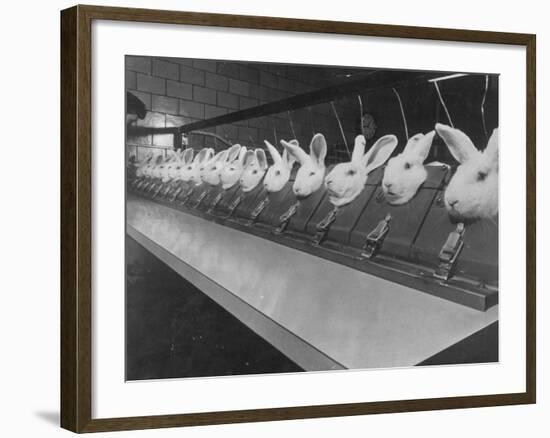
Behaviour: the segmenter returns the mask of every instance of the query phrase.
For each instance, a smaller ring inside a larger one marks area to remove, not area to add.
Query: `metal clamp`
[[[181,185],[178,187],[177,187],[173,194],[169,197],[170,202],[174,202],[183,189],[183,186]]]
[[[160,183],[154,192],[152,196],[154,198],[156,198],[162,190],[164,188],[165,188],[163,183]]]
[[[195,188],[194,186],[193,186],[188,187],[188,188],[180,199],[179,205],[184,206],[190,196],[193,192]]]
[[[162,197],[165,198],[167,198],[169,194],[173,191],[175,185],[173,182],[169,182],[168,185],[167,189],[162,193]]]
[[[229,211],[226,217],[230,217],[241,202],[242,200],[242,196],[240,195],[233,200],[229,206]]]
[[[249,222],[253,223],[265,208],[269,203],[270,201],[268,197],[266,196],[262,201],[258,203],[251,213],[250,217],[251,221]]]
[[[159,183],[156,181],[152,181],[148,187],[147,187],[145,191],[147,194],[151,194],[156,188]]]
[[[390,229],[389,224],[392,218],[388,212],[383,220],[381,220],[373,230],[367,235],[365,245],[364,244],[362,255],[367,258],[370,259],[376,256],[382,245]]]
[[[330,228],[330,227],[335,220],[338,212],[338,208],[334,207],[316,226],[317,231],[312,240],[312,244],[319,245],[323,241]]]
[[[224,194],[224,192],[222,191],[217,194],[212,203],[207,211],[207,213],[211,214],[212,213],[214,209],[221,200]]]
[[[272,231],[276,234],[279,234],[283,232],[286,228],[292,216],[294,216],[298,210],[300,204],[299,200],[290,206],[290,207],[286,212],[281,215],[279,219],[279,226]]]
[[[439,264],[433,275],[434,277],[445,281],[449,280],[453,274],[456,263],[462,249],[464,245],[463,238],[465,230],[465,227],[463,223],[459,223],[454,231],[449,234],[446,241],[439,254]]]
[[[207,189],[204,189],[200,194],[198,198],[197,198],[195,203],[193,207],[193,208],[197,208],[202,202],[206,196],[208,191]]]

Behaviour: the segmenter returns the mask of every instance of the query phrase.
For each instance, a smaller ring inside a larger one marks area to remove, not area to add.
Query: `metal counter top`
[[[127,202],[127,232],[133,238],[306,370],[374,368],[413,366],[492,323],[498,319],[498,305],[483,313],[430,295],[276,243],[143,199],[129,196]]]

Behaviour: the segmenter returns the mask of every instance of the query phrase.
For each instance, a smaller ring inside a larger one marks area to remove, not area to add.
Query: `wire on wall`
[[[451,118],[448,110],[441,93],[437,81],[434,81],[433,83],[445,112],[450,125],[450,126],[454,128],[454,125]]]
[[[344,142],[345,147],[348,153],[349,158],[351,159],[351,155],[347,142],[343,128],[341,121],[338,114],[335,106],[334,101],[331,101],[331,106],[339,126],[340,131]]]
[[[404,126],[405,136],[407,142],[409,138],[407,121],[406,118],[401,98],[396,88],[392,88],[393,91],[397,98],[399,104],[402,117]]]
[[[489,75],[485,75],[485,87],[482,101],[481,106],[481,114],[483,129],[486,139],[487,141],[488,139],[488,134],[486,125],[485,112],[485,104],[488,91],[489,81]]]

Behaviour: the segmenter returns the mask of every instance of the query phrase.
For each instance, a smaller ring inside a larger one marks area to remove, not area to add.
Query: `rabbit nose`
[[[331,180],[326,180],[326,185],[329,186],[334,182]]]
[[[459,201],[457,200],[451,200],[453,201],[449,201],[449,205],[452,207],[453,207],[457,204],[458,204]]]
[[[393,183],[384,183],[384,185],[387,189],[391,188],[392,184]]]

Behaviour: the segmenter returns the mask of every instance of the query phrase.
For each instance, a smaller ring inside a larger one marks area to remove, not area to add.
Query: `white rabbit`
[[[263,140],[273,160],[273,164],[268,169],[264,179],[264,187],[269,192],[278,192],[283,188],[290,178],[292,168],[295,161],[295,157],[289,154],[286,148],[283,148],[283,154],[281,156],[275,147],[266,140]],[[298,140],[291,140],[289,143],[299,147]]]
[[[221,180],[220,175],[224,166],[227,164],[229,157],[233,157],[233,159],[237,156],[240,150],[240,145],[233,145],[232,147],[226,150],[220,152],[213,157],[206,165],[206,169],[203,175],[203,180],[207,183],[212,185],[216,185],[220,184]]]
[[[252,158],[247,164],[244,169],[240,179],[240,184],[243,192],[250,192],[260,183],[267,170],[267,158],[264,149],[256,149]]]
[[[190,181],[193,169],[193,164],[194,150],[191,148],[186,148],[182,155],[182,165],[178,173],[178,179],[182,181],[186,182]]]
[[[337,164],[327,176],[325,182],[328,191],[329,201],[337,207],[345,205],[354,200],[361,192],[366,184],[369,173],[373,170],[383,165],[393,152],[398,142],[397,138],[393,135],[386,135],[377,140],[367,153],[364,153],[366,142],[364,135],[358,135],[355,140],[351,161]]]
[[[172,178],[174,168],[177,167],[180,162],[180,158],[178,153],[169,149],[167,159],[161,172],[162,183],[168,183]]]
[[[450,215],[455,218],[471,220],[481,218],[492,218],[498,214],[498,141],[498,127],[494,130],[484,151],[478,150],[468,136],[460,130],[438,123],[435,127],[437,132],[445,142],[454,158],[460,163],[445,191],[444,200]]]
[[[293,186],[293,191],[296,196],[301,197],[306,197],[318,190],[322,185],[326,170],[325,163],[325,159],[327,152],[327,145],[324,135],[317,133],[312,139],[310,145],[310,153],[309,155],[295,143],[283,141],[281,142],[290,155],[294,157],[300,164]]]
[[[154,178],[157,170],[161,163],[163,159],[163,158],[162,154],[157,154],[149,163],[144,169],[144,175],[148,178]]]
[[[190,180],[195,186],[199,186],[204,182],[202,177],[204,173],[206,164],[212,157],[215,151],[211,148],[202,148],[199,152],[195,157],[191,166],[192,168],[190,172]]]
[[[193,154],[193,149],[187,149],[176,152],[176,160],[169,167],[167,174],[169,181],[177,181],[181,180],[182,170],[184,166],[192,162]]]
[[[152,152],[149,152],[146,156],[138,165],[136,169],[136,176],[137,178],[141,178],[145,176],[144,172],[147,165],[153,160],[154,156]]]
[[[407,203],[414,197],[420,187],[426,179],[428,174],[423,162],[427,159],[435,134],[435,130],[425,134],[420,133],[415,135],[409,139],[403,151],[398,155],[389,160],[385,169],[382,183],[382,187],[386,200],[393,205],[399,205]]]
[[[223,189],[226,190],[238,183],[244,169],[244,168],[252,158],[254,151],[247,151],[246,147],[240,145],[237,156],[230,156],[226,164],[223,168],[220,174],[220,177]]]

